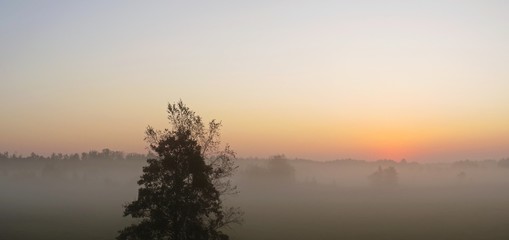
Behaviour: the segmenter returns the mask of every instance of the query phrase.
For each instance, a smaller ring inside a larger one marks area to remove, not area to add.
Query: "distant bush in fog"
[[[282,184],[293,183],[295,180],[295,168],[290,164],[288,159],[283,155],[276,155],[268,159],[265,166],[253,165],[249,166],[244,172],[244,176],[246,180],[252,183],[264,183],[269,182],[277,184]]]
[[[395,168],[392,166],[386,168],[382,168],[380,165],[377,170],[369,176],[370,182],[371,180],[372,185],[381,187],[392,186],[396,186],[398,183],[398,174]]]
[[[509,168],[509,158],[505,159],[503,159],[498,162],[498,164],[500,167]]]

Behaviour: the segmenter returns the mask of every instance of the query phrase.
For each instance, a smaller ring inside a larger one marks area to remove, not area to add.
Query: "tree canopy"
[[[221,230],[233,223],[241,223],[241,211],[237,208],[227,208],[223,206],[222,196],[236,193],[236,188],[232,184],[230,179],[236,168],[234,164],[234,153],[229,146],[222,148],[219,140],[221,123],[213,120],[205,127],[200,117],[180,101],[176,104],[168,104],[168,118],[171,128],[162,130],[156,130],[149,126],[146,131],[146,140],[156,157],[147,160],[148,165],[143,168],[143,174],[138,182],[140,186],[137,200],[125,205],[124,215],[142,219],[138,223],[121,230],[118,239],[229,239]]]

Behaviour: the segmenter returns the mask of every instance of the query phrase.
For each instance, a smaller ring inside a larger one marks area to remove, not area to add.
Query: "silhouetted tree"
[[[0,153],[0,159],[9,159],[9,153],[7,152],[3,152],[5,153]]]
[[[498,164],[500,167],[504,167],[509,168],[509,158],[505,158],[507,159],[503,159],[499,160]]]
[[[369,178],[374,186],[393,186],[397,185],[398,181],[398,175],[396,169],[392,166],[383,169],[380,165],[377,170],[369,176]]]
[[[274,174],[275,175],[284,176],[285,178],[289,178],[293,179],[295,170],[293,166],[289,164],[289,163],[285,155],[276,155],[272,157],[271,157],[268,162],[267,164],[268,170]]]
[[[176,104],[168,104],[168,118],[172,129],[157,131],[149,126],[146,131],[146,139],[155,153],[156,157],[147,160],[149,166],[143,167],[143,174],[138,182],[141,186],[138,192],[138,199],[125,206],[124,215],[142,219],[139,223],[130,226],[121,231],[117,239],[229,239],[220,229],[232,223],[240,223],[240,211],[236,208],[223,208],[221,196],[225,194],[231,194],[236,192],[229,179],[236,168],[233,163],[234,155],[228,146],[219,151],[219,131],[221,124],[213,120],[206,129],[199,117],[180,101]]]
[[[251,165],[246,168],[244,172],[244,179],[246,184],[255,184],[268,186],[275,187],[281,187],[285,185],[291,184],[295,182],[295,169],[288,161],[285,155],[276,155],[269,158],[266,166]]]
[[[479,163],[475,161],[469,160],[464,160],[460,161],[457,161],[452,164],[452,167],[456,168],[465,169],[471,168],[475,168],[479,166]]]

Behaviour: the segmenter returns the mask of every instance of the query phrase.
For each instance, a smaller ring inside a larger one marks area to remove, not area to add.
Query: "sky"
[[[144,130],[149,125],[159,128],[167,128],[166,103],[182,100],[206,120],[217,119],[223,121],[222,139],[231,145],[239,157],[265,157],[276,154],[319,160],[351,158],[368,160],[387,159],[427,162],[509,157],[509,1],[362,1],[42,1],[0,1],[0,150],[23,154],[60,152],[69,153],[107,148],[129,152],[146,152]]]

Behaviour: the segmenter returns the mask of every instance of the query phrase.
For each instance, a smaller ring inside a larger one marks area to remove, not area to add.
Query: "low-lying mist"
[[[324,162],[296,159],[287,159],[283,156],[275,156],[268,159],[237,159],[239,167],[233,179],[240,193],[225,198],[226,205],[239,206],[244,212],[244,223],[227,230],[232,239],[468,239],[509,239],[509,160],[463,161],[451,163],[433,163],[397,162],[386,160],[371,162],[355,160],[340,160]],[[114,239],[118,231],[135,220],[122,217],[122,205],[136,199],[138,186],[136,182],[141,174],[147,155],[122,155],[104,151],[91,157],[69,156],[42,158],[35,155],[26,158],[0,157],[0,239]]]

